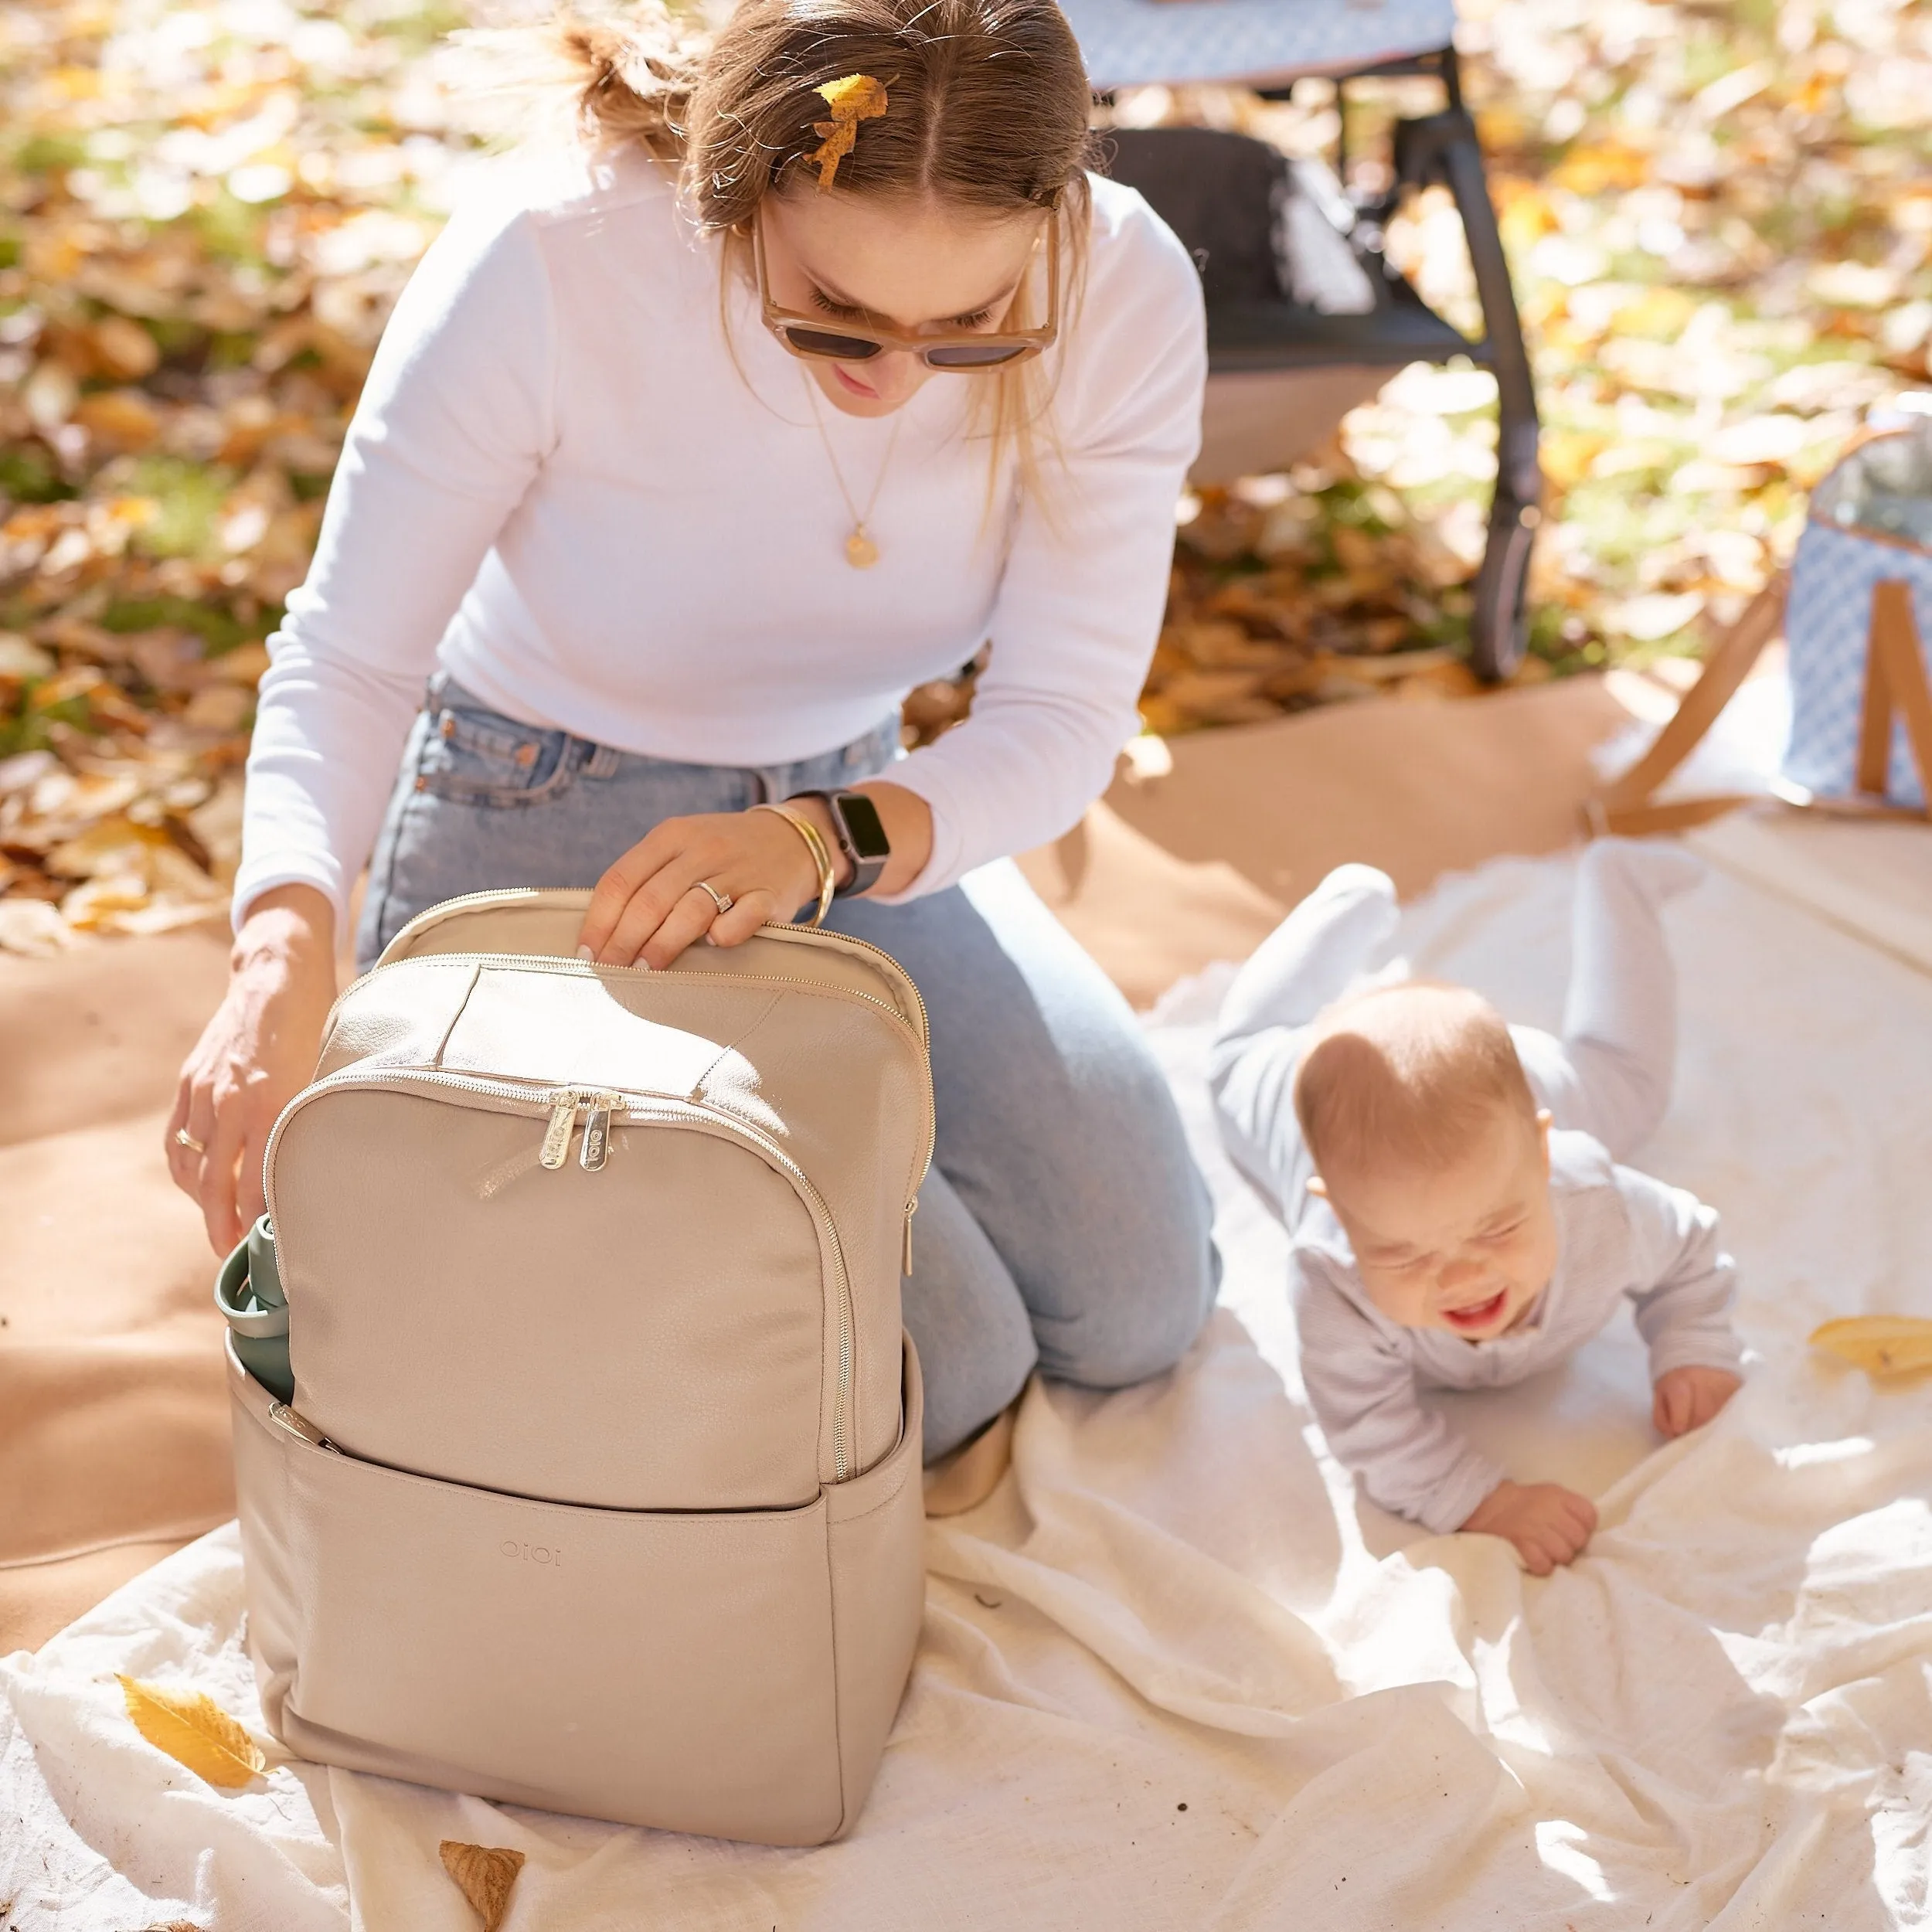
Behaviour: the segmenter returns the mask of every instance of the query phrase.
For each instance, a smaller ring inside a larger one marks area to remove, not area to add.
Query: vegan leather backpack
[[[899,1296],[934,1128],[923,1009],[907,975],[877,948],[828,932],[770,927],[738,948],[692,947],[670,971],[605,968],[571,957],[588,893],[524,889],[457,899],[413,920],[335,1006],[314,1080],[284,1111],[266,1150],[265,1182],[285,1318],[225,1277],[224,1311],[287,1328],[292,1388],[284,1401],[228,1350],[250,1647],[269,1726],[300,1757],[515,1802],[656,1827],[787,1845],[821,1842],[850,1827],[867,1793],[909,1672],[923,1606],[920,1382]]]

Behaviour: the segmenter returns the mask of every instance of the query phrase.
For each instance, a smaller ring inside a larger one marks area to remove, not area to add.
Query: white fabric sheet
[[[1220,1196],[1227,1291],[1209,1335],[1172,1377],[1111,1397],[1036,1387],[1019,1420],[1015,1475],[980,1512],[930,1527],[930,1610],[915,1676],[869,1810],[848,1842],[801,1854],[628,1832],[286,1763],[245,1794],[216,1793],[142,1743],[124,1720],[113,1671],[193,1683],[259,1723],[240,1641],[240,1577],[232,1527],[148,1572],[43,1648],[0,1665],[0,1898],[19,1932],[121,1932],[168,1920],[279,1932],[467,1932],[475,1923],[437,1862],[443,1837],[516,1847],[529,1855],[505,1932],[675,1924],[682,1932],[904,1932],[904,1928],[1454,1929],[1874,1927],[1927,1923],[1932,1806],[1932,1386],[1883,1389],[1806,1351],[1807,1331],[1830,1314],[1923,1307],[1932,1215],[1932,978],[1754,886],[1719,875],[1668,915],[1685,985],[1678,1103],[1643,1162],[1717,1204],[1742,1267],[1741,1328],[1760,1356],[1743,1393],[1709,1430],[1661,1449],[1649,1432],[1641,1349],[1623,1321],[1564,1368],[1502,1394],[1444,1398],[1506,1467],[1597,1493],[1603,1525],[1584,1559],[1540,1582],[1492,1539],[1426,1537],[1358,1503],[1299,1403],[1279,1232],[1211,1145],[1198,1074],[1214,983],[1182,990],[1153,1025]],[[1517,1019],[1553,1025],[1564,977],[1569,865],[1505,861],[1446,885],[1409,917],[1410,952],[1422,968],[1478,984]]]

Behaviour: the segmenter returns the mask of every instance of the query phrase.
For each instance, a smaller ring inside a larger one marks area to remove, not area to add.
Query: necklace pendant
[[[869,570],[878,562],[880,553],[877,546],[866,532],[862,525],[856,525],[845,541],[845,549],[848,564],[857,570]]]

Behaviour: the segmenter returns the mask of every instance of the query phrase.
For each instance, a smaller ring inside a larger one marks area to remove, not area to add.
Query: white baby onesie
[[[1440,1532],[1458,1529],[1503,1475],[1421,1400],[1420,1389],[1499,1386],[1548,1368],[1602,1330],[1627,1295],[1649,1349],[1652,1376],[1692,1364],[1736,1371],[1742,1352],[1725,1316],[1733,1294],[1733,1264],[1719,1250],[1715,1213],[1685,1192],[1615,1163],[1640,1145],[1665,1117],[1675,1049],[1675,978],[1658,908],[1702,876],[1699,862],[1672,848],[1607,839],[1591,845],[1580,859],[1573,911],[1572,968],[1561,1038],[1523,1026],[1509,1028],[1532,1096],[1553,1117],[1551,1189],[1560,1243],[1553,1277],[1525,1321],[1507,1335],[1477,1344],[1444,1331],[1406,1329],[1376,1314],[1366,1294],[1345,1233],[1327,1202],[1307,1191],[1315,1168],[1292,1104],[1294,1076],[1309,1024],[1384,957],[1400,923],[1394,887],[1386,876],[1361,865],[1338,868],[1303,901],[1243,967],[1226,996],[1209,1073],[1222,1138],[1235,1162],[1281,1213],[1294,1242],[1291,1272],[1306,1389],[1330,1446],[1379,1504]]]
[[[1423,1388],[1477,1389],[1516,1383],[1563,1359],[1604,1328],[1627,1296],[1648,1349],[1652,1380],[1675,1368],[1698,1365],[1736,1372],[1743,1352],[1727,1317],[1734,1291],[1734,1266],[1719,1247],[1716,1213],[1685,1191],[1614,1162],[1601,1145],[1583,1133],[1557,1130],[1550,1134],[1552,1199],[1559,1235],[1559,1260],[1549,1283],[1522,1323],[1496,1339],[1474,1343],[1449,1332],[1403,1327],[1377,1313],[1363,1287],[1346,1235],[1327,1202],[1303,1192],[1304,1209],[1294,1223],[1291,1277],[1307,1396],[1335,1455],[1357,1473],[1373,1501],[1437,1532],[1458,1529],[1505,1474],[1420,1400]]]

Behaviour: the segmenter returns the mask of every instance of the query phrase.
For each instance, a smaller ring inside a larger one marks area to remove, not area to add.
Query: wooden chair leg
[[[1752,801],[1752,795],[1743,794],[1716,794],[1664,802],[1613,805],[1597,798],[1587,801],[1584,809],[1586,828],[1593,837],[1607,836],[1644,837],[1683,831],[1706,822]]]
[[[1705,736],[1782,625],[1788,575],[1781,570],[1755,597],[1711,651],[1702,674],[1643,757],[1603,791],[1600,801],[1607,815],[1627,811],[1645,804],[1656,789],[1680,765]]]

